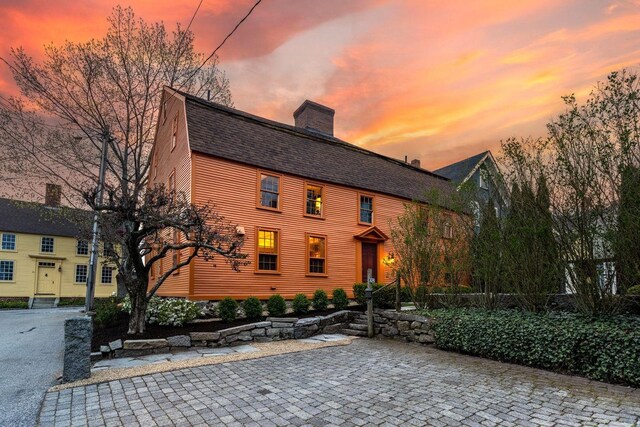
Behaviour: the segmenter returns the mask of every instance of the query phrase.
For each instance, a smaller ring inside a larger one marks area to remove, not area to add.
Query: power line
[[[225,43],[235,32],[240,26],[252,13],[255,9],[261,2],[263,0],[258,0],[251,8],[248,12],[236,25],[233,29],[214,50],[192,74],[188,77],[186,81],[181,84],[180,87],[181,88],[191,80],[202,68],[210,59],[214,57],[217,52]]]

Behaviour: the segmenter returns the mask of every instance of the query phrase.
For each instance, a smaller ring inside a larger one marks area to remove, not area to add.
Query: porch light
[[[383,264],[387,266],[392,266],[395,261],[395,257],[393,252],[391,252],[384,258],[383,259]]]

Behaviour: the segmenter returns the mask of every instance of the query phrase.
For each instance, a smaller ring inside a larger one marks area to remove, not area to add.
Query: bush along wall
[[[424,313],[433,320],[432,327],[437,347],[458,352],[565,373],[581,375],[591,379],[640,387],[640,317],[630,316],[593,319],[567,313],[553,313],[539,314],[509,310],[488,311],[477,309],[459,309],[455,310],[436,310]]]

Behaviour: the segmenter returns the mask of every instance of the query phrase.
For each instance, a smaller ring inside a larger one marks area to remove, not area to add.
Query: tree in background
[[[618,290],[625,292],[629,287],[640,285],[640,217],[637,213],[640,209],[640,168],[627,165],[623,170],[621,176],[620,201],[618,215],[618,229],[616,234],[614,247],[616,263],[617,281]]]
[[[211,101],[232,105],[228,79],[218,68],[216,58],[206,67],[204,55],[194,51],[194,33],[179,26],[169,34],[162,23],[148,23],[136,17],[131,9],[116,7],[108,18],[109,26],[105,37],[84,43],[68,42],[61,46],[47,46],[41,63],[35,62],[22,48],[12,49],[8,64],[23,97],[3,102],[0,111],[0,152],[14,161],[3,163],[2,176],[14,186],[27,192],[35,190],[29,184],[55,181],[63,185],[67,203],[80,207],[88,206],[102,213],[105,239],[120,249],[107,255],[117,264],[118,278],[131,297],[132,311],[129,333],[143,333],[147,302],[172,272],[199,256],[209,259],[216,255],[224,257],[236,268],[243,264],[242,241],[231,224],[227,224],[211,207],[193,206],[162,187],[148,188],[148,177],[151,164],[149,157],[161,104],[161,92],[166,85],[198,95],[209,93]],[[106,201],[100,202],[96,196],[102,143],[106,141]],[[154,265],[167,257],[172,260],[163,264],[167,267],[147,292],[149,274]]]
[[[553,234],[549,208],[547,201],[548,197],[547,187],[542,177],[536,181],[536,193],[529,182],[522,182],[518,185],[514,185],[511,197],[511,209],[505,220],[502,258],[504,265],[505,281],[516,294],[521,306],[530,311],[541,311],[546,307],[550,293],[556,291],[560,285],[558,281],[559,261]]]
[[[578,310],[587,313],[596,314],[616,311],[619,299],[613,297],[616,289],[615,274],[606,274],[614,261],[624,268],[624,262],[620,257],[627,251],[622,247],[633,248],[621,235],[620,224],[637,224],[640,219],[640,209],[624,209],[622,222],[619,215],[623,192],[622,175],[626,168],[640,166],[640,85],[637,74],[626,71],[610,73],[606,82],[598,84],[583,104],[579,104],[574,96],[563,97],[567,109],[547,125],[548,136],[545,140],[511,139],[502,144],[510,181],[533,183],[535,177],[542,176],[547,187],[553,232],[558,251],[563,261],[569,290],[575,293]]]
[[[472,267],[474,284],[477,289],[482,295],[482,303],[486,309],[492,309],[496,308],[498,295],[503,285],[503,261],[502,232],[500,222],[496,215],[493,199],[489,199],[487,203],[483,204],[479,212],[480,222],[479,230],[472,240]]]

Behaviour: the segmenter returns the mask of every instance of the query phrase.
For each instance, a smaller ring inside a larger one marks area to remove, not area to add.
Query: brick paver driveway
[[[320,425],[358,426],[363,425],[516,425],[520,426],[551,425],[633,425],[640,417],[640,390],[604,384],[527,368],[444,352],[431,348],[397,342],[360,339],[350,345],[174,371],[49,393],[45,400],[40,419],[41,425],[161,425],[196,426],[241,425],[245,426]]]

